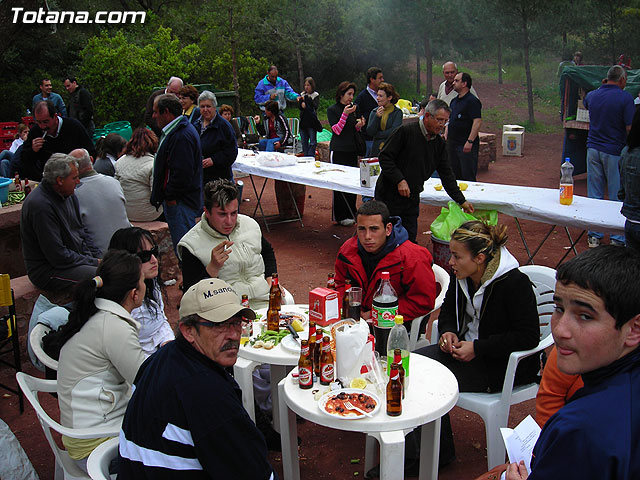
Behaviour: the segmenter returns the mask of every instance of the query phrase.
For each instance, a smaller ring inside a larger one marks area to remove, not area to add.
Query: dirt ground
[[[331,192],[307,187],[304,215],[304,227],[297,222],[272,226],[269,232],[262,230],[275,249],[281,282],[291,291],[299,303],[306,303],[309,290],[326,282],[327,273],[333,271],[336,254],[342,243],[354,233],[354,228],[337,226],[331,220]],[[364,435],[328,429],[305,421],[297,427],[302,438],[300,470],[302,479],[349,479],[364,476]],[[526,134],[524,157],[503,157],[499,150],[496,162],[478,176],[478,181],[552,188],[557,188],[562,148],[562,134],[546,135]],[[452,422],[458,458],[440,472],[439,479],[472,479],[486,471],[486,447],[484,425],[479,417],[456,407],[452,411]],[[16,396],[8,393],[0,399],[0,416],[16,435],[42,479],[53,479],[53,457],[33,410],[28,404],[23,414],[19,415]],[[517,85],[502,85],[485,84],[478,82],[475,86],[485,107],[498,106],[511,107],[515,118],[525,118],[521,111],[513,110],[513,95],[525,95],[524,87]],[[536,263],[553,267],[565,253],[569,244],[563,228],[555,228],[536,258]],[[422,205],[419,223],[418,243],[431,249],[429,225],[439,212],[439,208]],[[509,249],[522,264],[526,259],[526,253],[511,217],[500,215],[500,221],[508,226],[510,234]],[[529,221],[521,221],[522,227],[530,246],[538,244],[552,226]],[[528,401],[511,409],[510,426],[514,426],[528,414],[534,414],[534,401]],[[241,213],[250,214],[255,206],[255,196],[246,177]],[[177,287],[169,287],[167,291],[169,298],[166,306],[168,315],[174,322],[177,318],[177,302],[179,298]],[[266,213],[277,213],[271,181],[265,192],[264,205],[268,206]],[[13,384],[12,373],[6,366],[0,369],[0,383]],[[575,190],[576,195],[586,195],[586,178],[576,177]],[[48,396],[43,398],[44,406],[56,415],[58,406],[54,398]],[[282,475],[281,455],[272,451],[270,458],[275,469]],[[24,369],[30,374],[41,376],[24,357]],[[483,126],[482,130],[498,133],[500,126]],[[578,245],[578,251],[586,249],[586,237]],[[570,229],[573,237],[581,233],[576,229]],[[350,463],[354,459],[360,459],[360,463]]]

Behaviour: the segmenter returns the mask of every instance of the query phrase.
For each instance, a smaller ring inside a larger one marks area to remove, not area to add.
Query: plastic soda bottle
[[[389,272],[381,272],[381,282],[374,296],[372,303],[372,312],[371,316],[375,326],[383,328],[392,328],[394,325],[394,321],[398,308],[398,296],[390,281],[390,276]]]
[[[402,315],[396,315],[394,327],[390,331],[387,343],[387,373],[390,374],[390,368],[392,361],[397,363],[401,362],[402,367],[404,370],[404,384],[405,388],[408,383],[409,375],[409,360],[410,356],[409,347],[409,338],[407,330],[403,325],[404,321]],[[401,360],[397,359],[394,354],[398,351],[400,352]]]
[[[574,168],[570,161],[570,157],[566,157],[564,162],[561,166],[560,194],[560,204],[565,205],[571,205],[573,201],[573,177],[572,175]]]

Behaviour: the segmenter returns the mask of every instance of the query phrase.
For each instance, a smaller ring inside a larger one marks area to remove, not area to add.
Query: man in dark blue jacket
[[[584,252],[558,268],[554,300],[556,307],[551,319],[551,327],[557,350],[557,366],[563,373],[583,376],[584,387],[576,392],[566,404],[546,422],[533,451],[530,474],[523,463],[509,465],[506,480],[541,479],[571,479],[628,480],[640,478],[640,326],[640,254],[630,249],[608,245]]]
[[[150,202],[157,208],[162,204],[165,217],[168,224],[173,244],[175,249],[181,237],[195,225],[195,218],[200,216],[203,208],[202,197],[202,159],[199,135],[187,118],[182,115],[182,106],[174,94],[162,94],[155,99],[153,109],[153,117],[162,130],[154,164],[154,177]]]

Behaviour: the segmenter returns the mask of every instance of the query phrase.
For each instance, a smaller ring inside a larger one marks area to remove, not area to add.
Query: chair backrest
[[[436,282],[440,287],[440,291],[437,296],[435,302],[433,310],[439,309],[442,305],[448,289],[451,278],[449,274],[445,269],[434,263],[432,266],[432,269],[434,273]]]
[[[449,283],[451,278],[448,272],[438,265],[433,264],[432,269],[434,273],[436,282],[439,286],[440,290],[435,300],[433,309],[429,313],[433,312],[441,307],[449,287]],[[410,337],[410,352],[429,344],[428,340],[420,338],[421,334],[420,328],[423,317],[419,317],[413,320],[409,337]],[[432,325],[432,338],[434,334],[433,331],[437,329],[437,321],[436,319]]]
[[[526,274],[532,282],[535,293],[540,325],[540,332],[541,338],[545,338],[550,332],[550,324],[551,316],[554,310],[554,304],[553,297],[555,289],[556,277],[556,271],[549,267],[537,265],[526,265],[519,268],[521,272]]]
[[[248,125],[247,132],[250,134],[255,135],[259,135],[259,133],[256,125],[255,120],[252,116],[247,116]]]
[[[58,362],[45,353],[42,347],[42,339],[47,333],[51,331],[50,327],[39,323],[32,329],[29,340],[34,353],[40,362],[49,368],[57,371],[58,367]]]
[[[65,479],[69,475],[76,478],[89,479],[86,473],[80,469],[70,457],[66,450],[60,448],[54,439],[52,434],[52,430],[72,438],[85,439],[111,437],[118,436],[119,429],[91,428],[76,429],[65,427],[51,418],[41,405],[38,396],[38,392],[51,393],[57,391],[57,381],[53,380],[47,380],[33,377],[22,372],[17,372],[16,377],[17,381],[25,396],[36,412],[39,421],[43,429],[46,438],[54,454],[57,464],[61,466],[65,472]]]
[[[87,462],[87,470],[91,479],[94,480],[110,480],[109,467],[111,462],[118,454],[119,439],[116,437],[104,442],[94,449],[89,456]]]
[[[287,118],[288,124],[291,134],[293,137],[297,137],[299,134],[299,119],[297,118]]]

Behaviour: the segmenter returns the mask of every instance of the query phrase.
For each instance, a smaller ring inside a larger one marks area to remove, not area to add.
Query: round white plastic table
[[[422,424],[420,467],[420,480],[437,479],[439,451],[440,417],[452,409],[458,399],[458,383],[451,371],[441,364],[424,356],[412,353],[410,357],[410,380],[402,405],[402,414],[396,417],[388,416],[386,412],[386,399],[384,394],[379,396],[383,404],[378,412],[371,418],[363,418],[355,420],[347,420],[327,415],[321,411],[313,397],[312,389],[304,390],[293,383],[290,374],[279,383],[279,399],[283,473],[285,480],[300,480],[297,438],[297,429],[295,414],[320,425],[341,430],[366,433],[365,472],[374,466],[375,458],[375,448],[374,437],[380,444],[380,479],[385,480],[401,480],[404,476],[404,457],[405,435]]]
[[[298,365],[299,354],[283,348],[280,344],[269,350],[262,348],[254,348],[247,343],[239,348],[238,358],[234,366],[234,377],[242,391],[242,402],[250,417],[255,421],[253,382],[252,373],[256,366],[263,364],[270,364],[271,380],[272,405],[274,424],[274,428],[279,430],[278,414],[278,392],[277,385],[287,374],[291,367]],[[308,317],[308,305],[282,305],[282,312],[300,313]],[[266,309],[260,309],[255,312],[260,313],[266,320]]]

